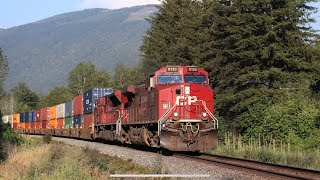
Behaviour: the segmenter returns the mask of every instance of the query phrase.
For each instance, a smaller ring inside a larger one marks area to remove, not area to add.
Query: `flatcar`
[[[209,84],[208,72],[196,66],[166,66],[156,71],[146,78],[145,82],[138,85],[130,85],[120,90],[112,90],[109,88],[100,89],[96,88],[90,90],[81,95],[75,97],[73,101],[54,107],[49,107],[43,108],[32,113],[21,113],[20,122],[17,114],[9,116],[5,116],[6,121],[12,118],[13,127],[25,133],[32,134],[50,134],[56,136],[73,137],[85,139],[101,139],[109,141],[118,141],[123,143],[140,145],[152,147],[163,148],[172,151],[195,151],[213,149],[218,143],[218,121],[214,115],[214,93]],[[31,114],[25,118],[23,114]]]

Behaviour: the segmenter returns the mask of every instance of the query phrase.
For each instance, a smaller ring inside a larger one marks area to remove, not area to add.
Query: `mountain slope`
[[[10,70],[6,84],[7,88],[11,88],[20,81],[25,81],[30,84],[33,90],[44,92],[53,87],[66,84],[68,74],[73,67],[79,62],[90,61],[94,63],[98,68],[112,71],[116,63],[132,64],[137,63],[139,56],[139,47],[141,43],[144,32],[148,29],[149,25],[145,18],[149,16],[157,10],[154,6],[148,5],[121,9],[117,10],[99,9],[91,9],[69,13],[59,15],[33,23],[15,27],[0,32],[0,46],[4,51],[8,58]]]

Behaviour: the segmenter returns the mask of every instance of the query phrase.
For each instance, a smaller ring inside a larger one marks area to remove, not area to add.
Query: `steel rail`
[[[276,178],[279,179],[311,179],[320,180],[320,171],[315,170],[305,169],[274,164],[261,162],[250,160],[223,156],[207,154],[192,155],[184,153],[175,153],[174,156],[192,159],[221,166],[228,168],[235,169],[249,173],[272,179]]]

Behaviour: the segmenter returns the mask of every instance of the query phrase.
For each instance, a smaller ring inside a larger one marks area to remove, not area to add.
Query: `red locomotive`
[[[119,141],[123,143],[143,145],[146,146],[164,148],[173,151],[192,151],[207,150],[216,146],[218,142],[217,133],[218,125],[218,121],[214,116],[214,104],[213,91],[209,85],[208,73],[199,67],[191,66],[167,66],[162,68],[150,75],[144,84],[133,86],[128,86],[121,90],[114,91],[110,88],[96,88],[89,90],[82,95],[76,96],[72,102],[64,103],[57,106],[43,108],[31,113],[37,116],[24,117],[25,113],[18,114],[5,116],[6,119],[12,119],[13,127],[25,133],[32,134],[50,134],[55,136],[74,137],[84,139],[102,139],[110,141]]]
[[[218,140],[217,135],[218,121],[214,116],[214,104],[213,91],[209,85],[208,73],[200,68],[192,66],[168,66],[162,68],[151,75],[145,84],[134,86],[129,86],[121,90],[117,90],[108,96],[102,97],[96,101],[95,122],[95,137],[111,141],[118,140],[124,143],[133,144],[137,144],[154,147],[160,147],[174,151],[186,151],[205,150],[210,149],[217,145]]]

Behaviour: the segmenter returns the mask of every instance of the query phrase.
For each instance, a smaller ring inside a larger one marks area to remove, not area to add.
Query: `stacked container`
[[[57,105],[57,128],[60,129],[64,128],[64,124],[65,112],[65,103],[64,103]]]
[[[49,118],[50,124],[49,122],[50,126],[48,127],[55,129],[53,128],[57,128],[57,106],[54,106],[50,107],[50,113]]]
[[[114,92],[113,91],[111,88],[94,88],[89,90],[84,93],[83,98],[84,114],[90,114],[94,112],[95,105],[95,101],[101,97],[106,96]]]
[[[50,113],[50,108],[46,107],[44,109],[43,107],[40,111],[40,115],[41,127],[42,129],[46,129],[49,125]]]
[[[5,123],[9,123],[9,116],[3,116],[2,119],[3,122]]]
[[[24,129],[25,127],[25,113],[20,113],[20,122],[18,128],[20,129]]]
[[[82,121],[83,123],[83,96],[82,94],[74,97],[73,110],[73,124],[74,128],[81,127],[83,126]]]
[[[114,92],[113,91],[111,88],[94,88],[85,92],[83,96],[83,102],[84,116],[84,120],[83,124],[84,128],[88,128],[92,126],[94,122],[94,118],[93,113],[94,113],[95,105],[96,100],[100,98],[101,97],[106,96]]]
[[[41,123],[40,117],[41,113],[41,109],[37,109],[39,110],[36,110],[36,115],[35,128],[37,129],[41,129],[42,124]]]
[[[65,105],[65,115],[64,124],[64,128],[69,128],[73,127],[73,107],[74,101],[68,101],[70,102],[66,102]]]
[[[35,128],[36,114],[36,112],[30,112],[31,114],[31,119],[30,128],[33,128],[31,129]],[[29,116],[30,116],[30,115],[29,114]]]
[[[30,116],[29,112],[25,112],[24,114],[25,128],[28,129],[30,128],[30,123],[29,114]]]
[[[13,121],[13,127],[14,129],[18,129],[20,121],[20,114],[14,114],[12,115]]]

